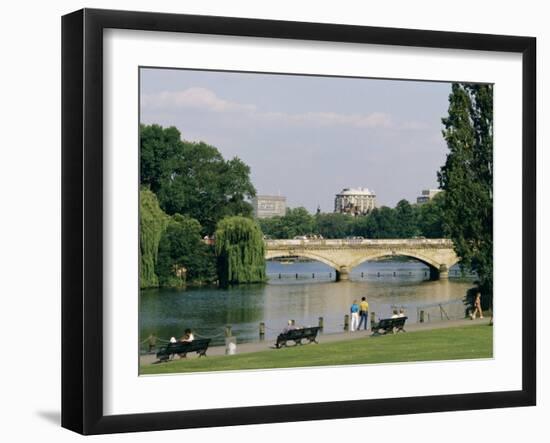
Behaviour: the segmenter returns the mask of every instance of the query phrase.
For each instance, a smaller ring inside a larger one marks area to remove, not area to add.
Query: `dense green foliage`
[[[286,215],[281,217],[275,217],[259,219],[259,222],[263,233],[273,238],[282,238],[287,239],[299,235],[305,235],[313,232],[315,228],[315,219],[305,208],[300,207],[295,209],[287,208]]]
[[[448,117],[442,119],[445,128],[443,132],[449,151],[447,158],[438,175],[441,188],[446,191],[443,213],[446,227],[454,243],[457,254],[461,257],[461,264],[477,272],[484,295],[492,299],[493,261],[493,203],[492,199],[493,177],[493,90],[492,85],[471,84],[453,84],[449,100]]]
[[[219,151],[214,147],[202,142],[197,143],[181,140],[181,133],[174,127],[166,128],[156,125],[147,126],[141,125],[140,130],[141,155],[140,159],[141,171],[141,184],[149,187],[158,197],[161,208],[169,215],[183,214],[198,220],[202,228],[202,233],[211,235],[215,230],[217,222],[226,216],[239,215],[250,217],[252,213],[252,206],[246,200],[255,196],[255,190],[249,178],[250,168],[236,157],[230,160],[225,160]]]
[[[427,238],[442,238],[447,236],[444,226],[443,206],[445,197],[445,193],[439,193],[429,202],[416,207],[417,215],[417,226],[420,233]]]
[[[417,236],[423,236],[427,238],[440,238],[445,237],[441,215],[444,195],[439,194],[433,200],[421,205],[412,205],[406,200],[399,201],[395,208],[386,207],[376,208],[367,215],[354,217],[347,214],[333,213],[321,213],[314,215],[309,214],[305,208],[288,209],[286,216],[268,218],[258,220],[264,234],[272,238],[286,239],[304,235],[320,235],[324,238],[343,238],[349,236],[361,236],[365,238],[411,238]]]
[[[209,282],[216,280],[215,259],[213,247],[204,243],[201,239],[201,227],[198,221],[189,217],[176,214],[171,219],[160,241],[158,249],[158,260],[156,269],[160,285],[164,287],[175,287],[182,286],[187,280]]]
[[[472,325],[470,326],[411,332],[404,334],[392,335],[371,339],[350,340],[326,343],[315,344],[277,349],[245,354],[214,356],[207,358],[192,358],[177,360],[161,365],[155,364],[141,365],[140,374],[175,373],[208,371],[323,366],[328,365],[365,364],[466,359],[491,358],[493,354],[493,328],[487,325]]]
[[[252,217],[252,207],[248,200],[256,194],[249,177],[251,169],[239,159],[225,160],[216,148],[202,142],[196,143],[182,140],[180,132],[175,127],[165,128],[158,125],[140,125],[140,178],[142,187],[140,194],[140,219],[141,287],[180,286],[188,282],[211,282],[216,280],[216,254],[213,246],[202,241],[203,234],[212,235],[219,220],[228,216],[238,215]],[[252,277],[259,270],[252,270],[249,278],[258,282],[258,277]],[[244,278],[243,272],[237,272],[238,278]]]
[[[369,217],[367,225],[367,236],[371,238],[397,238],[401,235],[399,231],[400,227],[397,222],[397,215],[396,210],[385,206],[381,207],[381,208],[373,210]]]
[[[236,216],[223,219],[219,223],[215,234],[216,242],[216,253],[218,257],[218,274],[221,287],[237,283],[249,283],[262,282],[266,280],[265,257],[265,246],[260,228],[256,222],[248,218]]]
[[[417,225],[417,215],[411,205],[408,201],[403,199],[398,202],[394,211],[397,230],[400,236],[400,237],[409,238],[420,234]]]
[[[140,125],[140,183],[149,187],[154,193],[158,194],[162,183],[170,178],[172,159],[176,157],[181,150],[182,141],[180,133],[175,127],[165,128],[158,125],[149,125],[151,126]]]
[[[312,218],[313,226],[309,232],[301,232],[297,235],[311,232],[320,235],[325,238],[343,238],[351,235],[355,233],[355,229],[359,220],[347,214],[333,213],[320,213],[313,217]]]
[[[157,264],[157,256],[159,243],[170,218],[160,209],[156,195],[148,189],[142,188],[140,191],[140,287],[145,288],[158,286],[159,282],[155,269]]]

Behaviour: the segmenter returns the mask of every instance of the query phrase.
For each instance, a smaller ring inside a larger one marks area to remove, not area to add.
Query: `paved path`
[[[491,318],[485,317],[481,319],[472,320],[468,319],[443,321],[439,322],[418,323],[406,325],[406,331],[411,332],[425,330],[433,330],[454,327],[466,326],[484,324],[489,324]],[[354,339],[369,338],[371,334],[370,330],[361,330],[361,331],[324,334],[320,334],[318,338],[319,343],[329,343]],[[254,342],[239,344],[237,342],[237,353],[242,354],[269,350],[274,348],[274,340],[267,340],[262,342]],[[225,355],[225,346],[208,347],[207,356]],[[145,365],[152,364],[157,361],[155,354],[148,354],[140,356],[140,364]],[[192,353],[186,358],[195,358],[196,354]]]

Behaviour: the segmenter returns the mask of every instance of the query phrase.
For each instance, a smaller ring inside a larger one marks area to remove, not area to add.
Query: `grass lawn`
[[[466,359],[491,358],[493,354],[493,327],[486,325],[469,326],[423,331],[418,331],[393,335],[343,341],[323,344],[321,335],[321,343],[229,356],[216,356],[201,358],[191,358],[184,360],[176,360],[164,363],[143,366],[139,369],[141,374],[153,374],[256,369],[359,364]]]

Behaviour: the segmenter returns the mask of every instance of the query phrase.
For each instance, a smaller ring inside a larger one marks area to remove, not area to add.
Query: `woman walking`
[[[476,293],[474,304],[474,308],[471,317],[473,321],[476,317],[476,314],[480,313],[479,314],[479,318],[483,320],[483,313],[481,307],[481,294],[479,290]]]

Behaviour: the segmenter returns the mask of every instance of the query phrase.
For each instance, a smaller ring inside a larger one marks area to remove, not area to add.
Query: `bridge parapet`
[[[453,242],[449,239],[305,239],[280,239],[276,240],[266,240],[265,243],[268,248],[289,247],[297,247],[316,248],[321,246],[330,247],[368,247],[399,248],[434,248],[453,249]]]

